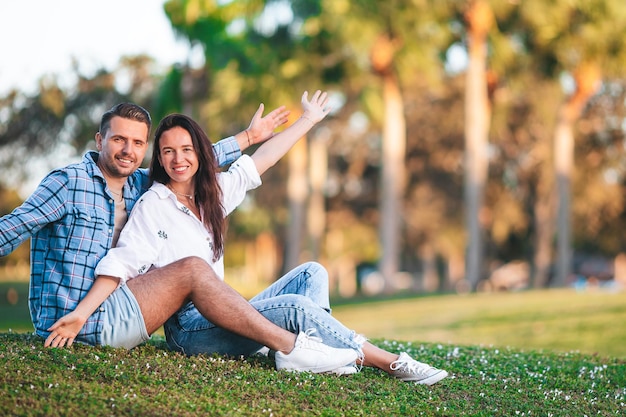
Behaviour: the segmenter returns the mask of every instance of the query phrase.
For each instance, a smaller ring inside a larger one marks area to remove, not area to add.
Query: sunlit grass
[[[626,294],[601,291],[550,290],[513,293],[425,296],[385,300],[338,303],[332,313],[350,327],[367,335],[376,344],[394,352],[406,351],[419,359],[447,370],[451,375],[433,387],[416,386],[398,381],[379,371],[367,368],[357,375],[346,377],[276,372],[267,358],[233,359],[209,356],[187,357],[166,350],[162,336],[156,336],[146,345],[131,350],[78,346],[67,349],[44,349],[41,339],[28,335],[32,330],[26,304],[27,286],[22,284],[0,284],[0,403],[0,415],[140,415],[361,416],[365,415],[456,416],[622,416],[626,410]],[[5,300],[9,286],[18,293],[18,303],[12,306]],[[8,332],[7,324],[26,327],[21,333]]]
[[[371,338],[378,338],[436,343],[519,348],[524,349],[546,349],[567,352],[575,351],[619,358],[626,358],[626,292],[612,292],[598,289],[579,292],[572,289],[563,289],[510,293],[484,293],[480,294],[424,296],[380,301],[361,301],[354,303],[336,304],[332,314],[349,327]],[[27,283],[0,283],[0,332],[12,329],[16,331],[32,331],[27,305]],[[14,306],[8,304],[6,296],[8,288],[15,288],[18,294],[18,303]]]
[[[374,343],[392,352],[406,351],[411,355],[448,370],[450,376],[432,387],[401,382],[378,370],[366,368],[358,374],[344,377],[275,371],[271,360],[259,357],[245,359],[203,355],[188,357],[166,350],[162,338],[154,338],[147,344],[131,350],[73,345],[70,349],[44,349],[41,339],[29,335],[0,333],[0,415],[21,416],[111,415],[122,416],[314,416],[568,416],[622,416],[626,411],[626,363],[622,360],[572,353],[543,352],[456,345],[422,343],[375,339]]]
[[[567,289],[511,293],[491,293],[426,297],[380,302],[371,302],[354,305],[340,305],[334,308],[333,313],[344,324],[370,337],[443,343],[572,351],[626,358],[626,327],[622,324],[626,319],[626,292],[613,292],[598,290],[583,292]]]

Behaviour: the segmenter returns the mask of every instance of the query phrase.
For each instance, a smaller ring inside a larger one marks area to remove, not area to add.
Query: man
[[[88,344],[133,347],[143,342],[185,303],[190,300],[215,324],[241,336],[251,339],[277,352],[276,365],[278,369],[327,372],[352,363],[358,358],[354,350],[328,347],[305,332],[296,335],[271,323],[230,287],[222,282],[205,262],[196,258],[187,258],[164,267],[151,270],[118,289],[95,311],[74,311],[77,305],[94,285],[94,269],[98,262],[115,243],[130,211],[148,185],[146,170],[138,169],[147,151],[151,120],[146,110],[134,104],[122,103],[112,108],[103,115],[95,140],[98,152],[88,152],[80,163],[53,171],[44,178],[36,190],[22,205],[0,219],[0,257],[7,254],[31,236],[31,273],[29,305],[36,334],[46,339],[45,346],[59,347],[70,346],[75,341]],[[269,138],[275,128],[287,122],[288,113],[281,107],[262,117],[262,104],[255,114],[248,129],[219,143],[215,150],[222,165],[240,156],[240,149]],[[65,338],[62,326],[52,329],[53,324],[73,311],[84,324],[75,338]]]

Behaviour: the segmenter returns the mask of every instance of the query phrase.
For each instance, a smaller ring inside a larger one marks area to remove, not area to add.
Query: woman
[[[136,205],[129,221],[121,233],[117,248],[112,249],[96,268],[96,275],[120,277],[122,283],[154,267],[161,267],[184,257],[197,256],[208,262],[223,280],[224,227],[225,217],[242,202],[247,191],[261,185],[260,176],[280,159],[295,143],[328,114],[327,94],[317,91],[309,101],[306,91],[302,97],[303,115],[291,126],[262,145],[251,156],[243,155],[225,173],[219,172],[209,140],[196,122],[184,115],[175,114],[165,117],[156,129],[150,173],[153,184]],[[401,379],[432,384],[445,377],[447,373],[416,361],[404,354],[399,356],[375,347],[362,336],[346,328],[330,315],[327,272],[318,264],[309,262],[292,271],[250,301],[251,305],[271,322],[293,333],[306,333],[308,338],[322,342],[312,334],[318,333],[326,345],[340,349],[352,349],[360,355],[359,365],[378,367]],[[263,348],[258,342],[242,337],[216,326],[203,317],[191,302],[169,319],[164,325],[168,346],[186,354],[211,353],[248,356]],[[330,370],[336,373],[345,374],[357,372],[356,363]]]

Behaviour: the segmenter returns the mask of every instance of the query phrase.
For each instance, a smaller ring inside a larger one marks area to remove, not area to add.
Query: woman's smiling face
[[[193,184],[194,177],[199,167],[199,163],[196,151],[193,144],[192,139],[188,131],[177,126],[162,133],[159,143],[159,160],[170,179],[175,182],[191,185],[188,190],[193,191]]]

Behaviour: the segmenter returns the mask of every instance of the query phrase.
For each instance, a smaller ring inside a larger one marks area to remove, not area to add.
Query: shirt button
[[[109,199],[109,203],[112,204],[115,202],[111,199]]]
[[[110,234],[112,234],[113,230],[112,232],[112,229],[109,229],[108,232]]]
[[[104,312],[105,311],[104,307],[100,307],[99,310],[100,312]]]

